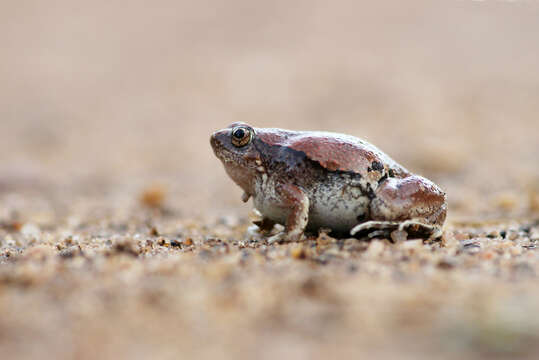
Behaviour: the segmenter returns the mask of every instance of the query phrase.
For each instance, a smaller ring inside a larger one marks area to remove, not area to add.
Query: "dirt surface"
[[[92,1],[83,6],[62,0],[47,2],[18,1],[0,3],[0,193],[0,352],[5,359],[229,358],[243,359],[367,357],[382,358],[537,358],[539,354],[539,112],[539,3],[532,1],[363,2],[275,1],[262,4],[249,1],[159,1],[150,7],[146,2]],[[269,245],[250,229],[253,213],[210,150],[209,134],[235,121],[245,121],[255,126],[338,131],[368,139],[408,168],[437,182],[448,193],[449,213],[442,242],[334,239],[324,233],[303,243]]]

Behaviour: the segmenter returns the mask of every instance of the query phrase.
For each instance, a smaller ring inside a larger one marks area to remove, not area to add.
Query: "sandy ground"
[[[245,0],[188,2],[94,1],[85,4],[57,1],[4,1],[0,3],[0,353],[4,359],[231,358],[277,358],[312,359],[344,356],[386,358],[537,358],[539,354],[539,143],[539,3],[532,1],[448,1],[376,2],[274,1],[260,4]],[[247,231],[252,219],[251,206],[241,203],[241,192],[227,177],[208,143],[211,132],[238,120],[257,126],[344,132],[370,140],[408,168],[437,182],[448,193],[449,213],[442,242],[430,243],[413,240],[396,244],[380,238],[370,242],[321,236],[300,244],[271,245]]]

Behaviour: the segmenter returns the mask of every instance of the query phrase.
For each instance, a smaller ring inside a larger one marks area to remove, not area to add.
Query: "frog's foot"
[[[391,234],[391,232],[396,230],[401,231],[405,231],[409,234],[413,234],[415,236],[432,240],[442,237],[442,228],[438,225],[428,224],[415,220],[406,220],[401,222],[391,221],[368,221],[354,227],[350,232],[352,236],[364,234],[371,238],[379,236],[387,236]]]
[[[253,221],[253,225],[254,224],[259,228],[260,232],[270,232],[273,228],[276,223],[268,218],[265,217],[258,221]]]
[[[268,244],[271,244],[280,243],[284,242],[285,234],[284,232],[281,232],[277,234],[269,237],[267,239]]]
[[[304,240],[304,236],[303,234],[299,234],[289,233],[282,231],[284,232],[280,232],[275,235],[268,237],[267,240],[268,244],[282,243],[291,242],[299,242]]]
[[[440,238],[443,234],[441,226],[432,224],[428,224],[415,220],[407,220],[400,223],[398,230],[401,231],[406,229],[407,232],[411,232],[415,234],[418,234],[426,236],[428,235],[428,239],[432,240]]]

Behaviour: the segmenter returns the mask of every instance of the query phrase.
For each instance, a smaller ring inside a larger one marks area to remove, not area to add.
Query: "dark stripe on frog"
[[[388,174],[386,172],[378,181],[378,183],[379,185],[388,178]]]
[[[368,167],[367,171],[369,172],[374,171],[380,171],[384,170],[384,166],[381,162],[377,161],[373,161],[371,164],[371,167]]]
[[[258,152],[263,158],[264,166],[278,165],[275,163],[283,163],[290,167],[304,166],[307,161],[312,164],[314,168],[336,174],[347,174],[361,179],[361,174],[352,171],[330,170],[324,167],[317,161],[310,159],[305,152],[296,150],[289,147],[278,145],[271,145],[264,142],[257,138],[252,142]]]

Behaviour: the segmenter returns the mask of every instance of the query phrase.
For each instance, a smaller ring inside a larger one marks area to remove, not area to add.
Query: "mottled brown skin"
[[[434,183],[423,177],[412,174],[374,146],[355,137],[334,133],[255,128],[243,123],[236,123],[211,135],[210,142],[217,157],[222,161],[227,173],[244,191],[242,199],[246,202],[251,196],[256,207],[264,217],[259,226],[268,229],[274,222],[286,225],[285,240],[296,241],[302,238],[305,230],[315,231],[321,228],[330,228],[337,234],[347,234],[368,228],[395,224],[418,225],[428,229],[433,233],[439,233],[446,216],[446,196]]]

